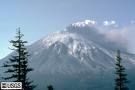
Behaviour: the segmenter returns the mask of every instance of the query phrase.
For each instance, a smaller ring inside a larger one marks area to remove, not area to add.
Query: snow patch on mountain
[[[93,20],[85,20],[83,21],[78,22],[71,24],[71,25],[75,27],[82,27],[89,26],[93,26],[97,24],[97,22]]]

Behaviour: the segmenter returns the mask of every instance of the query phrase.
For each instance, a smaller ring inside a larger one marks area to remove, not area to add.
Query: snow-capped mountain
[[[124,47],[126,46],[121,46],[122,43],[117,43],[113,41],[107,39],[105,35],[102,33],[96,31],[100,31],[95,27],[96,23],[95,21],[85,20],[87,21],[74,23],[68,26],[65,30],[53,33],[41,39],[29,46],[28,45],[28,50],[31,56],[30,57],[30,65],[35,69],[30,75],[34,82],[38,85],[36,89],[39,90],[45,90],[47,85],[51,84],[54,86],[55,90],[113,90],[114,86],[115,71],[115,60],[116,50],[119,49],[123,52],[122,53],[123,63],[127,70],[128,76],[131,82],[129,86],[131,90],[133,90],[135,83],[135,77],[133,77],[135,74],[132,70],[134,70],[135,68],[135,55],[128,53],[126,48]],[[1,60],[1,64],[5,61],[10,57],[10,55]]]

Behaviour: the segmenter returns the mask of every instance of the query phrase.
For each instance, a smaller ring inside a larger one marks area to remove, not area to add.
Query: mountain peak
[[[72,26],[79,27],[92,26],[96,24],[97,22],[93,20],[85,20],[83,21],[82,21],[71,24]]]
[[[112,85],[113,76],[115,67],[114,68],[115,62],[114,58],[116,48],[124,50],[121,43],[120,45],[116,43],[111,41],[111,39],[107,38],[105,34],[99,32],[98,28],[95,27],[96,21],[86,20],[85,21],[72,24],[72,26],[67,27],[65,31],[61,31],[53,33],[39,40],[28,47],[28,51],[30,55],[29,59],[31,63],[30,64],[34,69],[34,71],[30,74],[33,79],[38,83],[40,83],[37,88],[37,90],[42,90],[44,89],[44,85],[48,85],[48,82],[54,85],[57,90],[87,90],[85,89],[94,90],[112,90],[113,86]],[[134,70],[135,68],[135,56],[129,53],[126,53],[121,51],[122,58],[124,62],[122,63],[128,68],[128,72],[130,70]],[[2,65],[4,61],[8,60],[10,58],[12,54],[10,54],[10,55],[1,60],[0,66],[1,65]],[[127,74],[134,76],[135,76],[135,74],[131,72],[131,74],[129,73]],[[112,34],[107,33],[108,37]],[[71,85],[75,85],[74,88],[69,88],[73,86]],[[130,80],[134,80],[133,76]],[[114,22],[110,22],[113,23],[114,25]],[[117,39],[120,38],[119,36]],[[102,86],[105,85],[107,86]]]

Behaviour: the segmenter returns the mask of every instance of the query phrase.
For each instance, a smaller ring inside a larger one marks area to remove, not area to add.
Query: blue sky
[[[14,38],[16,31],[16,27],[21,27],[21,31],[25,34],[25,40],[30,41],[29,45],[30,44],[35,41],[48,34],[49,33],[54,32],[59,30],[63,30],[66,26],[74,22],[83,20],[88,19],[92,19],[101,22],[105,20],[115,20],[120,23],[124,25],[128,24],[131,20],[135,20],[135,0],[1,0],[0,3],[0,42],[1,40],[0,47],[0,58],[2,58],[11,52],[12,51],[7,48],[10,46],[9,41]]]

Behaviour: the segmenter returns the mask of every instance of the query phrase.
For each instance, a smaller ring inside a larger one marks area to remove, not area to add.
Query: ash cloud
[[[118,49],[121,49],[127,52],[134,53],[135,53],[135,24],[133,20],[131,21],[129,25],[124,26],[120,26],[115,20],[106,21],[108,20],[102,22],[102,24],[99,24],[97,21],[93,20],[93,21],[97,23],[93,25],[92,26],[90,22],[90,26],[89,23],[86,23],[85,25],[86,20],[83,22],[79,23],[79,22],[72,24],[73,26],[81,28],[81,30],[89,29],[87,28],[90,27],[90,33],[89,37],[94,39],[96,42],[96,39],[98,43],[100,41],[101,44],[104,43],[108,44],[106,46],[110,45],[110,47]],[[91,21],[90,19],[89,21]],[[87,34],[86,32],[85,34]]]
[[[115,21],[115,24],[110,24],[113,26],[108,25],[110,26],[105,26],[99,27],[100,30],[100,34],[101,33],[105,36],[106,40],[113,42],[117,44],[121,47],[124,47],[126,51],[131,53],[135,54],[135,22],[134,24],[132,20],[132,23],[126,26],[123,26],[119,27],[119,23],[118,25]]]

